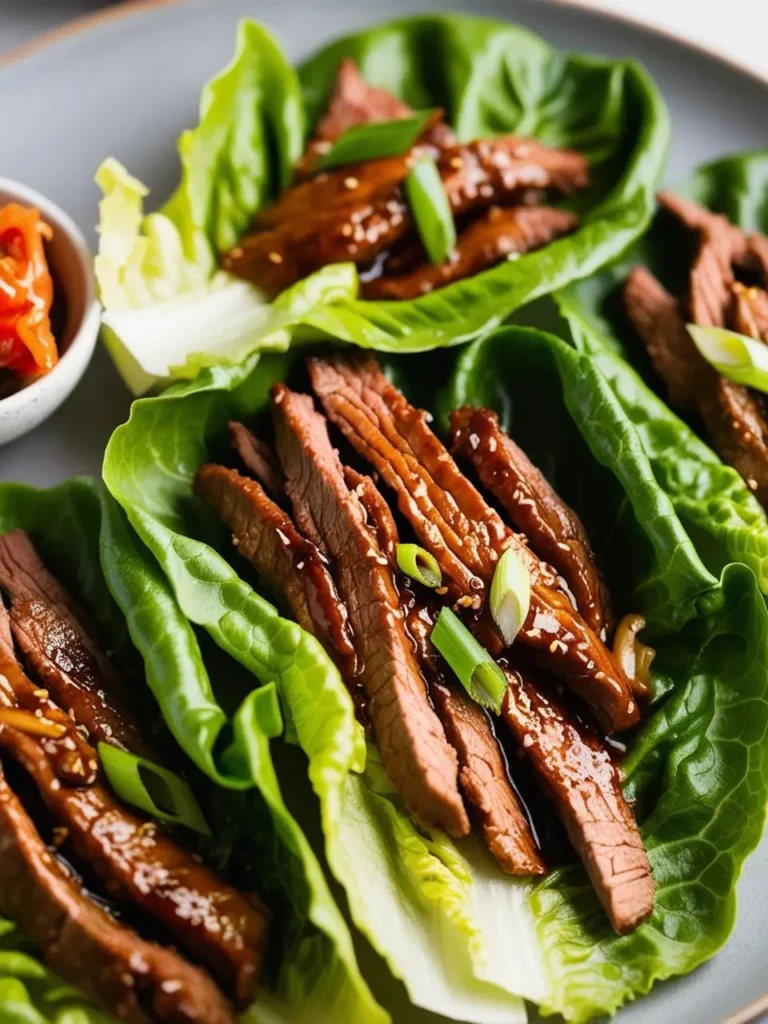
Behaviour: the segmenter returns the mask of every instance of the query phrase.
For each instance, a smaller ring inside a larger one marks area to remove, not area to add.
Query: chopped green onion
[[[427,587],[434,588],[439,587],[442,581],[442,573],[436,560],[428,551],[416,544],[410,543],[401,543],[396,546],[396,556],[398,566],[403,573]]]
[[[491,613],[505,643],[508,647],[514,642],[529,612],[531,592],[530,574],[513,548],[508,547],[497,564],[493,577],[490,594],[490,605]]]
[[[381,121],[353,127],[344,132],[317,164],[317,171],[323,171],[338,166],[407,153],[413,146],[429,123],[435,116],[435,111],[427,110],[409,117],[395,120]]]
[[[419,235],[431,262],[436,265],[444,264],[456,246],[456,230],[450,206],[437,165],[434,160],[428,157],[424,157],[416,161],[405,180],[405,192]]]
[[[121,799],[161,820],[184,826],[206,835],[211,834],[200,807],[188,784],[177,774],[150,761],[102,742],[97,745],[102,766],[113,789]]]
[[[688,324],[688,330],[700,354],[722,375],[735,382],[768,393],[768,347],[762,342],[725,329],[710,326],[704,327]]]
[[[460,619],[450,609],[443,607],[431,633],[432,642],[454,672],[473,700],[499,714],[508,684],[505,674],[488,653],[478,642]]]

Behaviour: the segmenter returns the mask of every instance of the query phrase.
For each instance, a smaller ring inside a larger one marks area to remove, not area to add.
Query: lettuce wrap
[[[181,180],[171,199],[156,212],[144,215],[146,188],[114,160],[106,160],[96,176],[103,193],[97,273],[105,314],[106,342],[129,387],[138,395],[174,376],[192,377],[200,366],[236,362],[252,351],[285,350],[292,341],[319,334],[385,351],[418,351],[464,341],[501,322],[517,307],[592,273],[626,249],[645,229],[653,209],[653,193],[663,168],[669,132],[666,108],[654,84],[637,63],[560,52],[521,27],[467,16],[425,15],[374,28],[335,42],[295,70],[266,29],[251,20],[240,23],[233,61],[203,89],[199,124],[180,138]],[[591,164],[592,186],[571,204],[582,220],[576,232],[541,249],[411,301],[375,302],[357,300],[358,275],[352,264],[334,264],[287,290],[270,305],[258,290],[218,269],[219,255],[237,242],[256,214],[288,185],[306,138],[322,112],[338,65],[344,56],[353,56],[368,82],[389,89],[416,108],[441,107],[461,140],[510,133],[534,137],[549,145],[579,149]]]
[[[264,981],[255,1003],[242,1015],[242,1021],[271,1022],[309,1020],[386,1022],[389,1016],[375,1001],[358,970],[350,934],[323,877],[323,873],[302,832],[283,800],[271,758],[270,742],[282,729],[273,682],[242,702],[231,723],[217,701],[225,698],[220,686],[214,699],[200,644],[177,605],[165,579],[127,525],[117,504],[89,479],[76,479],[48,491],[12,484],[0,485],[0,533],[19,527],[27,531],[49,567],[79,599],[98,622],[127,679],[147,695],[147,721],[157,714],[157,705],[174,733],[182,735],[199,760],[187,766],[215,838],[201,841],[200,852],[234,884],[259,891],[272,910],[273,926]],[[0,919],[0,1018],[9,1024],[106,1024],[112,1019],[46,968],[10,920]],[[130,634],[145,658],[144,664],[130,640],[124,617],[106,585],[105,570],[119,600],[131,604]],[[218,776],[209,753],[218,738],[224,775]],[[315,642],[305,637],[305,665],[310,673]],[[236,688],[236,674],[230,671],[223,681]],[[215,650],[205,661],[215,667]],[[199,740],[199,747],[188,743],[190,736]]]
[[[490,406],[586,524],[618,610],[640,612],[648,622],[647,639],[656,649],[653,704],[631,740],[625,763],[627,794],[634,804],[657,884],[656,910],[638,930],[620,939],[613,934],[580,865],[560,869],[536,886],[503,875],[473,839],[455,841],[415,826],[387,781],[375,749],[366,745],[348,693],[334,665],[300,628],[281,619],[218,523],[192,494],[196,468],[225,449],[227,420],[253,421],[266,407],[269,386],[296,371],[297,354],[253,354],[240,365],[204,369],[194,381],[173,385],[159,397],[135,401],[129,422],[114,433],[104,461],[104,480],[138,535],[131,554],[105,560],[108,582],[151,669],[158,652],[141,627],[142,604],[150,605],[157,582],[167,582],[182,614],[211,637],[222,652],[252,673],[252,686],[276,684],[289,736],[302,747],[319,806],[328,868],[345,889],[351,917],[418,1006],[457,1020],[484,1022],[523,1020],[525,998],[572,1021],[586,1021],[647,992],[655,981],[690,971],[712,955],[727,940],[736,912],[735,885],[745,858],[761,838],[768,794],[768,753],[763,742],[768,716],[768,612],[752,571],[742,564],[722,564],[715,575],[704,563],[670,495],[659,482],[645,439],[593,357],[542,331],[513,327],[491,333],[455,354],[389,357],[389,371],[414,402],[431,407],[444,427],[448,411],[465,402]],[[180,709],[183,703],[166,690],[162,708],[178,742],[195,763],[226,788],[247,780],[247,733],[236,729],[225,771],[210,736]],[[184,706],[225,704],[217,682],[203,693],[199,678],[171,668],[181,652],[166,628],[166,678],[185,679]]]
[[[554,298],[564,322],[563,329],[578,349],[590,355],[607,380],[636,429],[660,487],[664,489],[710,570],[718,574],[726,563],[740,560],[752,568],[764,593],[768,593],[768,520],[763,509],[737,472],[723,463],[697,431],[698,424],[688,425],[666,406],[663,384],[653,370],[641,342],[634,337],[620,310],[619,288],[633,264],[646,264],[665,286],[676,293],[685,285],[681,279],[691,254],[686,231],[671,229],[660,216],[645,237],[621,260],[585,281],[558,292]],[[728,217],[734,224],[748,231],[768,232],[768,153],[762,151],[727,157],[704,166],[672,190]]]

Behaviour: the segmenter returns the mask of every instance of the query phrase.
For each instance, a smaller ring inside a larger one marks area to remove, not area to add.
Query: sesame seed
[[[268,258],[271,263],[278,265],[283,263],[283,258],[281,254],[277,252],[273,251],[268,254]]]
[[[230,250],[229,254],[231,258],[238,259],[242,257],[244,253],[242,247],[236,246]]]
[[[352,190],[358,187],[359,183],[358,179],[353,176],[349,176],[345,178],[343,183],[345,188]]]
[[[551,653],[555,653],[558,647],[558,642],[557,640],[553,640],[549,647],[550,654]]]
[[[40,688],[42,689],[37,689],[33,691],[34,696],[40,699],[47,699],[49,695],[49,690]]]
[[[343,225],[341,229],[341,234],[345,237],[351,237],[353,230],[351,224],[348,223]]]
[[[457,155],[450,160],[450,165],[452,168],[459,169],[463,166],[463,159]]]

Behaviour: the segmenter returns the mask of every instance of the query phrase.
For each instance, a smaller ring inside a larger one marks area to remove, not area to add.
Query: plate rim
[[[647,35],[657,37],[696,53],[762,85],[768,85],[768,66],[764,69],[740,63],[733,57],[719,52],[702,41],[689,38],[683,32],[661,24],[654,19],[646,19],[620,9],[608,10],[593,4],[591,0],[544,0],[551,8],[561,7],[632,28]],[[186,4],[190,0],[122,0],[119,6],[104,8],[78,16],[55,28],[43,32],[0,55],[0,72],[66,39],[92,31],[116,21],[156,9]]]

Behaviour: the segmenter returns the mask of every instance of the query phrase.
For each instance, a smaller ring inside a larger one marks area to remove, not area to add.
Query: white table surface
[[[687,40],[761,77],[768,79],[768,46],[765,41],[768,30],[768,0],[565,0],[574,6],[603,10],[663,31],[678,38]]]

